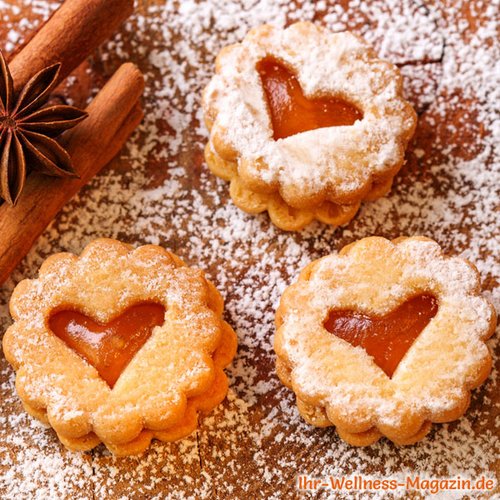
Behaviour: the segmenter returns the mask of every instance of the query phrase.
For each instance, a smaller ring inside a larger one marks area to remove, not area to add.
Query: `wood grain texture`
[[[372,233],[389,238],[416,233],[434,237],[449,253],[463,253],[479,265],[487,294],[494,295],[499,285],[493,213],[485,214],[480,199],[492,194],[474,192],[478,179],[467,178],[464,168],[484,165],[484,176],[495,174],[495,154],[488,149],[492,109],[479,92],[487,70],[477,61],[474,93],[463,87],[471,82],[454,65],[471,61],[466,40],[491,52],[494,42],[480,33],[491,33],[492,17],[483,1],[407,2],[323,2],[324,8],[303,7],[307,2],[232,2],[226,10],[221,1],[203,2],[193,9],[188,1],[180,14],[177,3],[154,0],[139,0],[138,11],[113,43],[97,50],[91,61],[93,81],[101,81],[129,57],[146,75],[145,122],[122,155],[66,206],[0,291],[0,328],[9,325],[7,303],[14,285],[23,278],[34,276],[43,259],[57,250],[80,251],[90,240],[102,236],[117,237],[131,244],[158,243],[181,255],[189,264],[201,266],[226,296],[227,320],[236,328],[240,344],[238,356],[229,372],[231,387],[228,400],[200,422],[199,430],[189,438],[170,445],[156,443],[142,458],[114,459],[101,448],[78,456],[65,451],[52,433],[26,417],[15,394],[12,369],[0,360],[0,490],[5,497],[29,497],[122,498],[373,498],[370,492],[339,494],[325,490],[303,494],[296,490],[296,475],[302,473],[317,477],[361,473],[384,478],[400,472],[441,476],[486,474],[499,477],[498,424],[500,403],[498,341],[492,341],[496,371],[482,388],[474,392],[470,409],[461,421],[435,427],[420,445],[399,448],[384,441],[366,450],[346,446],[331,428],[318,430],[304,424],[296,412],[293,395],[276,380],[272,347],[274,309],[282,289],[292,281],[305,263]],[[208,175],[202,154],[205,137],[198,110],[201,91],[211,74],[216,51],[241,37],[249,18],[289,24],[298,16],[334,27],[347,28],[369,37],[377,50],[402,69],[407,95],[419,114],[419,125],[404,166],[389,197],[366,206],[347,227],[334,231],[317,224],[300,234],[286,234],[273,229],[266,216],[243,216],[230,204],[227,185]],[[22,6],[21,13],[4,13],[12,22],[39,16],[26,2],[7,0]],[[401,491],[383,498],[423,498],[425,494]],[[8,39],[8,21],[0,25],[0,41]]]

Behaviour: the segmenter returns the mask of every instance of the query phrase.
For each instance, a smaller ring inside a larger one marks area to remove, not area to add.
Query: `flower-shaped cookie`
[[[56,254],[45,261],[36,280],[23,280],[15,289],[10,305],[14,323],[6,332],[3,342],[5,355],[16,371],[16,388],[27,411],[53,427],[63,444],[72,450],[88,450],[102,442],[116,455],[136,454],[146,449],[153,438],[168,442],[188,435],[196,428],[198,413],[209,411],[223,400],[227,391],[227,381],[223,369],[233,358],[236,348],[236,337],[230,326],[222,320],[223,301],[219,293],[200,270],[187,267],[177,256],[157,246],[149,245],[134,249],[115,240],[99,239],[88,245],[79,257],[68,253]]]
[[[487,377],[491,368],[491,357],[485,341],[494,331],[496,316],[493,307],[480,293],[479,275],[473,265],[460,258],[445,256],[436,242],[422,237],[401,238],[391,241],[373,236],[346,246],[338,255],[331,255],[313,262],[302,271],[297,282],[284,291],[276,318],[277,331],[275,341],[278,374],[283,383],[295,391],[299,410],[306,421],[317,426],[335,425],[340,436],[353,445],[369,445],[384,435],[397,444],[409,444],[421,439],[428,431],[432,422],[446,422],[459,418],[468,407],[471,389],[480,385]]]
[[[311,23],[299,22],[283,30],[266,25],[251,30],[241,43],[225,47],[216,59],[216,73],[204,91],[203,102],[206,123],[211,133],[205,156],[210,169],[221,178],[231,181],[231,196],[239,207],[251,213],[268,210],[274,223],[285,229],[298,229],[314,218],[338,225],[353,217],[362,200],[372,200],[384,195],[389,191],[394,176],[403,165],[405,149],[415,129],[416,115],[410,104],[402,97],[402,79],[396,67],[377,58],[372,49],[360,38],[348,32],[332,33]]]

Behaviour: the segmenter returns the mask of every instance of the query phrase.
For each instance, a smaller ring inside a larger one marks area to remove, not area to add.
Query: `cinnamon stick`
[[[87,108],[89,117],[64,137],[65,146],[72,157],[79,178],[56,178],[33,173],[28,178],[22,195],[16,206],[9,206],[5,203],[0,206],[0,284],[6,280],[11,272],[28,252],[35,241],[63,206],[100,170],[117,154],[130,135],[143,118],[139,102],[144,86],[143,76],[136,66],[129,62],[120,67]]]
[[[16,93],[20,90],[34,74],[46,67],[60,61],[62,65],[59,77],[59,82],[64,79],[100,45],[114,34],[119,26],[133,11],[133,0],[66,0],[62,5],[42,27],[14,57],[8,64],[13,77]]]

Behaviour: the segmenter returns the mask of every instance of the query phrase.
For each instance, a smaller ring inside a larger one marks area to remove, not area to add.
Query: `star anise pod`
[[[15,97],[13,80],[4,56],[0,50],[0,197],[13,206],[22,192],[28,171],[36,170],[49,175],[62,177],[69,176],[76,176],[70,156],[66,150],[54,139],[64,131],[73,127],[87,117],[87,113],[75,107],[66,105],[51,105],[45,106],[53,89],[56,85],[61,64],[55,64],[44,69],[37,73]]]

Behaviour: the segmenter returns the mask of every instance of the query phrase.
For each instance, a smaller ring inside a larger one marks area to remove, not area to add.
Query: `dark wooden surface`
[[[255,2],[249,15],[237,3],[203,2],[190,12],[191,2],[185,3],[179,14],[177,3],[139,0],[137,11],[113,42],[99,50],[90,61],[91,72],[68,92],[79,101],[126,60],[135,61],[148,76],[145,97],[146,120],[118,159],[68,204],[0,291],[0,330],[9,325],[7,302],[16,282],[34,275],[45,257],[58,250],[79,252],[93,238],[110,235],[134,244],[158,243],[170,248],[191,264],[204,268],[220,288],[227,300],[227,318],[239,335],[239,354],[229,372],[232,381],[228,401],[201,422],[198,432],[177,444],[155,444],[142,458],[114,459],[101,448],[82,455],[67,453],[52,433],[25,415],[15,393],[13,372],[1,358],[0,413],[0,490],[5,498],[148,498],[156,496],[210,498],[291,498],[298,496],[295,479],[299,473],[317,476],[363,473],[382,478],[397,474],[462,475],[499,474],[498,422],[499,416],[498,363],[487,384],[474,393],[470,410],[459,422],[435,427],[423,443],[400,449],[384,441],[368,449],[355,449],[341,442],[333,429],[314,429],[302,423],[295,408],[293,396],[276,379],[272,348],[273,312],[282,290],[307,262],[371,233],[389,237],[417,234],[435,237],[449,253],[462,253],[479,265],[487,294],[498,296],[498,226],[493,199],[499,159],[490,148],[493,108],[481,89],[487,87],[491,72],[481,51],[493,55],[492,17],[482,2],[381,2],[325,2],[325,8],[307,8],[307,2]],[[310,18],[336,29],[349,28],[368,37],[383,56],[398,64],[404,73],[406,93],[419,113],[419,125],[404,166],[389,197],[364,207],[354,221],[337,232],[317,223],[298,235],[274,230],[265,215],[254,217],[241,214],[229,202],[227,185],[208,174],[202,155],[204,132],[199,120],[199,96],[211,73],[216,50],[237,40],[255,19],[279,23]],[[12,39],[13,25],[21,43],[48,12],[43,2],[4,0],[0,12],[0,48]],[[472,78],[460,63],[475,63],[477,79]],[[337,498],[337,494],[324,490],[307,495]],[[400,491],[395,496],[406,497],[417,494]],[[493,339],[491,346],[498,354],[498,343]],[[363,491],[357,496],[369,498],[371,494]]]

